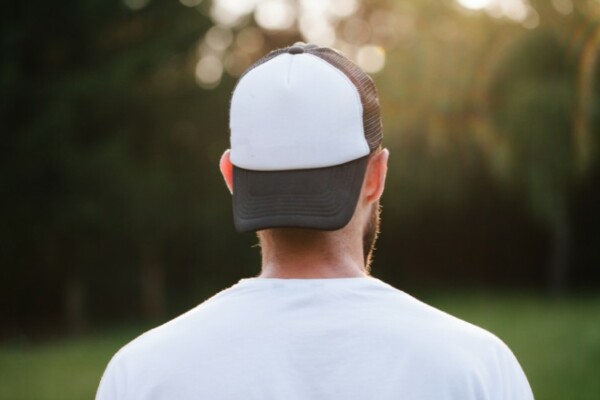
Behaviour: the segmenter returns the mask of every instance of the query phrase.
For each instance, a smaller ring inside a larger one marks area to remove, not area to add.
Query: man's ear
[[[223,154],[220,159],[219,167],[230,193],[233,193],[233,166],[230,159],[230,151],[228,148]]]
[[[384,149],[370,158],[366,173],[364,185],[363,188],[366,202],[372,203],[380,199],[385,186],[385,180],[387,172],[387,165],[389,154],[388,149]]]

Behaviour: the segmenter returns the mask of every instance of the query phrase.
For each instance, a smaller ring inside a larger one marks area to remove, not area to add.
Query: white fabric
[[[319,57],[307,53],[295,55],[284,53],[254,68],[241,78],[232,96],[230,115],[231,145],[230,157],[233,164],[244,169],[259,170],[286,170],[328,167],[351,161],[369,154],[369,148],[365,138],[362,117],[362,105],[358,91],[346,75]]]
[[[277,399],[294,400],[368,399],[439,400],[529,400],[533,398],[527,379],[517,361],[505,344],[489,332],[441,312],[374,278],[287,280],[255,278],[244,280],[176,319],[139,337],[118,352],[107,367],[97,394],[97,400]]]

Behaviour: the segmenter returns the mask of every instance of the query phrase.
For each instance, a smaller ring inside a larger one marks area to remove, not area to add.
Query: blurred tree
[[[206,17],[173,1],[105,1],[87,0],[55,3],[32,1],[24,3],[4,3],[1,19],[3,61],[0,85],[2,94],[0,113],[4,134],[1,183],[4,191],[2,210],[7,213],[2,237],[23,246],[9,248],[5,254],[12,263],[21,261],[24,268],[31,266],[31,257],[44,267],[36,271],[62,287],[65,313],[70,325],[77,329],[83,325],[86,294],[92,282],[93,271],[109,260],[101,259],[101,237],[111,236],[121,225],[131,227],[130,236],[139,245],[141,301],[146,314],[155,316],[165,309],[161,251],[162,241],[176,221],[166,210],[176,210],[172,187],[175,183],[176,164],[170,160],[181,158],[181,148],[172,145],[166,132],[179,123],[178,104],[172,102],[173,96],[202,97],[189,71],[188,59],[198,39],[211,24]],[[22,273],[16,265],[9,273],[7,284]],[[116,222],[123,217],[130,219],[122,223]]]
[[[520,186],[528,201],[534,214],[551,227],[553,247],[548,279],[551,290],[556,294],[561,293],[566,287],[570,233],[568,212],[574,165],[573,138],[572,133],[575,104],[575,72],[573,67],[566,62],[567,58],[564,49],[554,34],[542,31],[527,34],[514,44],[512,50],[500,66],[494,90],[492,108],[498,128],[505,135],[511,149],[510,162],[514,182]]]
[[[590,26],[588,3],[576,1],[571,16],[567,17],[556,9],[556,5],[545,2],[533,2],[541,17],[541,27],[536,30],[522,33],[510,46],[495,68],[495,73],[490,91],[490,110],[501,141],[508,147],[508,167],[510,179],[520,190],[530,207],[532,214],[550,227],[552,247],[547,276],[548,287],[553,294],[558,295],[565,291],[568,281],[570,259],[569,250],[572,236],[569,215],[571,194],[580,177],[589,171],[593,144],[590,131],[593,120],[594,99],[592,70],[596,64],[598,43],[594,28],[590,36],[595,48],[591,60],[584,50],[586,46],[573,45],[579,37],[589,41],[587,34],[581,35],[582,27]]]

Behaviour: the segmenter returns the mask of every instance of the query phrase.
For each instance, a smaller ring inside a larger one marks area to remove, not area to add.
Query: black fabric
[[[280,227],[293,227],[326,230],[336,230],[345,226],[350,220],[354,212],[361,190],[369,155],[344,164],[327,168],[281,171],[255,171],[234,167],[233,200],[234,223],[237,231],[244,232]]]

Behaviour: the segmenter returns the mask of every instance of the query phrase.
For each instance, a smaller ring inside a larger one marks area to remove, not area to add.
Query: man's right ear
[[[233,193],[233,166],[230,159],[230,151],[228,148],[223,154],[220,159],[220,164],[219,162],[220,169],[226,184],[230,192]]]

